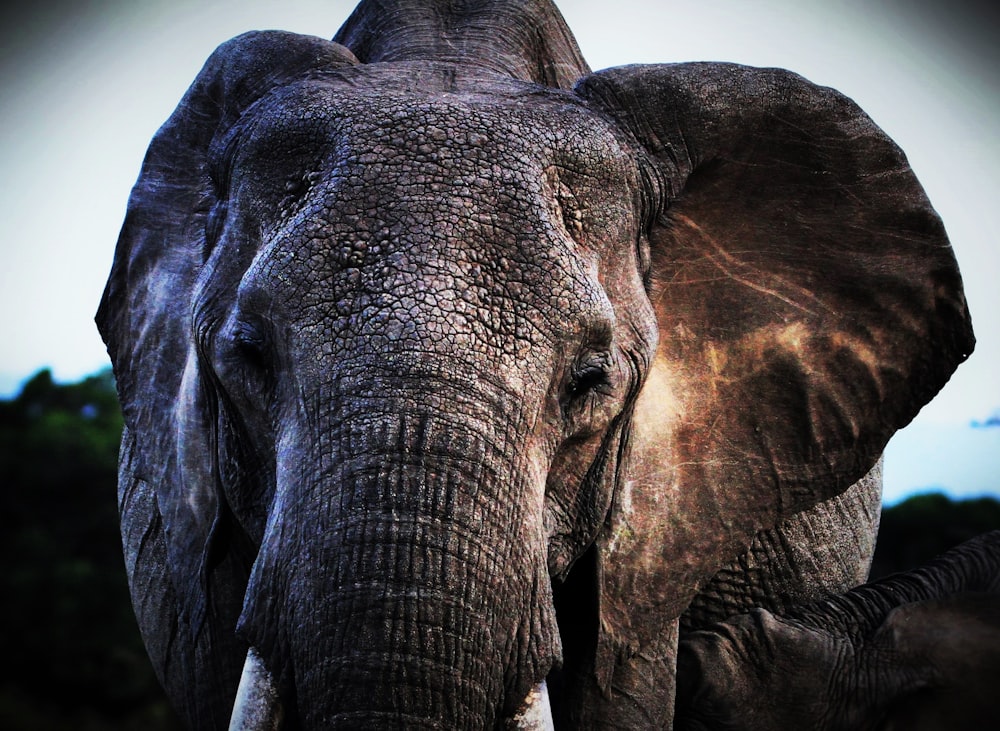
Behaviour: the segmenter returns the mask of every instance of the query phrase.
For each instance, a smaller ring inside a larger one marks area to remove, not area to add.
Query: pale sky
[[[996,13],[966,0],[935,2],[915,0],[692,0],[688,2],[653,0],[565,0],[559,4],[589,63],[596,69],[628,63],[715,60],[787,68],[850,95],[901,145],[948,229],[961,267],[979,342],[977,350],[932,404],[889,446],[886,497],[912,489],[942,484],[955,493],[1000,491],[1000,429],[977,429],[973,438],[963,437],[972,421],[983,422],[1000,411],[1000,288],[996,279],[1000,271],[1000,141],[997,134],[1000,105],[1000,36]],[[118,0],[86,3],[51,0],[20,11],[0,10],[0,181],[0,243],[4,261],[0,273],[0,395],[11,395],[25,378],[43,366],[51,366],[57,379],[74,380],[109,363],[92,319],[110,266],[127,199],[150,137],[167,118],[208,55],[221,42],[248,29],[278,28],[330,38],[353,8],[354,1],[125,2]],[[929,443],[941,453],[927,466]],[[940,479],[931,469],[949,465]]]

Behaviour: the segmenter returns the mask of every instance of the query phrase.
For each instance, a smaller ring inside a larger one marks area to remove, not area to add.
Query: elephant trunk
[[[976,537],[948,551],[921,567],[905,573],[892,575],[871,583],[860,586],[842,595],[836,595],[812,604],[794,608],[782,614],[787,618],[796,620],[804,625],[830,629],[835,628],[845,633],[863,637],[869,635],[879,628],[891,611],[904,604],[938,599],[967,592],[1000,593],[1000,531],[993,531]]]
[[[258,657],[248,659],[250,694],[266,727],[278,713],[269,699],[291,699],[302,728],[379,726],[489,728],[517,713],[525,698],[543,679],[560,655],[541,527],[541,489],[528,484],[526,469],[502,446],[513,441],[423,414],[400,415],[396,413],[360,414],[338,421],[315,478],[303,466],[279,468],[278,490],[250,585],[240,629]]]

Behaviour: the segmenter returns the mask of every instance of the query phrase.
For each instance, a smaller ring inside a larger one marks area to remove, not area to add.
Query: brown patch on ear
[[[650,379],[639,401],[629,475],[632,498],[623,497],[622,510],[642,517],[620,517],[607,545],[619,553],[634,521],[656,522],[668,545],[637,539],[656,555],[631,551],[636,567],[682,556],[674,575],[702,574],[698,566],[781,519],[842,491],[869,471],[892,433],[909,421],[971,351],[973,340],[957,268],[942,226],[898,148],[848,99],[785,71],[722,64],[681,64],[613,69],[584,78],[576,89],[590,104],[617,119],[655,161],[667,195],[666,208],[650,228],[651,298],[659,322],[660,343]]]

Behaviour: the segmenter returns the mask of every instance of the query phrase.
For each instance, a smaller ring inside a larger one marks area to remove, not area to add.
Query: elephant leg
[[[882,481],[882,464],[881,459],[867,475],[841,494],[786,519],[773,528],[759,532],[748,549],[733,562],[719,571],[695,598],[681,619],[681,631],[691,631],[757,607],[780,613],[792,607],[846,591],[866,581],[874,551],[880,513]]]

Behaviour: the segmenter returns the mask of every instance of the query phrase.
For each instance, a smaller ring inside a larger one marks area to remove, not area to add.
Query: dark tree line
[[[110,370],[69,385],[56,384],[46,369],[26,383],[17,399],[0,403],[0,509],[7,520],[0,536],[0,658],[0,728],[39,731],[117,729],[150,730],[176,728],[145,654],[131,610],[118,531],[116,496],[117,453],[122,423]]]
[[[131,610],[119,540],[115,487],[118,442],[122,424],[111,375],[108,370],[73,384],[57,385],[47,369],[34,376],[15,399],[0,402],[0,510],[8,519],[0,533],[0,669],[0,729],[43,731],[116,729],[154,731],[178,728],[147,661]],[[873,577],[913,567],[977,533],[1000,527],[1000,502],[990,499],[955,502],[940,494],[917,496],[883,513]]]
[[[1000,501],[989,497],[966,499],[955,501],[941,493],[928,493],[915,496],[883,511],[871,574],[872,579],[918,566],[949,549],[982,533],[1000,528]]]

